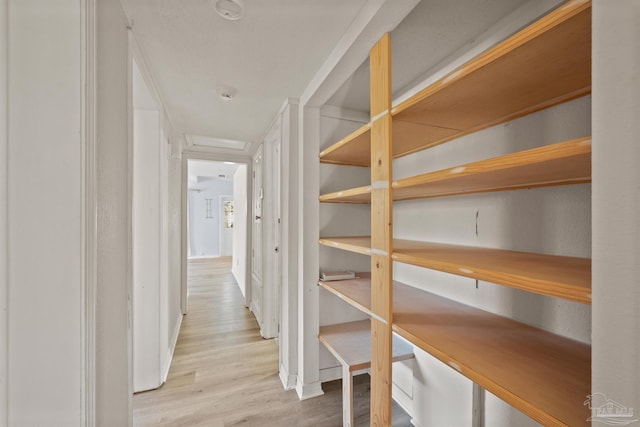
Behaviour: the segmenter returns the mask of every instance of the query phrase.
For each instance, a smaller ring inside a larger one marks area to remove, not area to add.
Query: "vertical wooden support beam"
[[[391,121],[391,47],[388,33],[374,46],[370,53],[371,114],[372,120],[371,143],[371,180],[372,186],[371,209],[371,244],[372,250],[371,263],[372,311],[374,315],[372,319],[371,408],[371,426],[386,427],[391,425],[392,353],[392,263],[391,259],[392,247],[392,208],[391,185],[392,176]]]

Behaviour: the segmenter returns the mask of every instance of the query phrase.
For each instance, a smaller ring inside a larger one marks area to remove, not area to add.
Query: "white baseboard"
[[[321,382],[316,382],[309,384],[303,384],[298,378],[296,386],[296,391],[300,400],[305,400],[323,395],[324,393],[321,386]]]
[[[171,338],[170,345],[168,350],[167,361],[165,368],[165,372],[163,373],[162,384],[164,384],[167,380],[176,346],[183,318],[184,315],[180,314],[178,317],[178,320],[176,324],[176,327]]]
[[[285,390],[291,390],[296,388],[296,382],[297,378],[295,375],[291,375],[288,371],[284,365],[280,364],[279,375],[282,383]]]

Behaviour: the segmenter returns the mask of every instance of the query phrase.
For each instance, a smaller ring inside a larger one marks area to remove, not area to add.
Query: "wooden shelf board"
[[[371,285],[370,283],[371,273],[357,273],[357,277],[354,279],[331,281],[319,281],[320,286],[369,316],[371,316]]]
[[[494,249],[394,239],[392,257],[394,261],[410,264],[507,286],[539,294],[561,298],[587,304],[591,303],[591,259]],[[371,242],[369,236],[329,237],[320,239],[320,244],[366,255],[371,255]]]
[[[591,260],[587,258],[579,258],[484,248],[394,239],[394,250],[392,258],[396,261],[508,286],[535,293],[562,298],[587,304],[591,304]]]
[[[423,132],[418,140],[409,137],[394,139],[394,156],[402,156],[501,123],[589,94],[591,89],[591,3],[579,0],[569,2],[502,42],[477,57],[393,108],[394,127],[400,127],[402,122],[418,123],[440,129],[452,130],[447,136],[439,132]]]
[[[369,368],[371,364],[371,331],[370,320],[365,320],[331,325],[321,326],[318,338],[339,361],[343,365],[348,366],[351,372],[363,369]],[[393,352],[392,361],[395,362],[414,358],[413,347],[401,339],[393,336]]]
[[[319,198],[320,202],[329,203],[338,203],[361,204],[367,204],[371,202],[371,186],[365,186],[321,195]]]
[[[320,154],[320,162],[330,164],[347,165],[368,167],[370,164],[370,133],[371,124],[368,123],[341,140],[324,150]]]
[[[591,137],[585,137],[472,163],[403,179],[393,182],[393,200],[395,201],[448,196],[549,186],[587,183],[591,181]],[[321,202],[366,204],[371,202],[371,186],[364,186],[319,196]]]
[[[366,255],[371,255],[371,238],[368,236],[350,236],[348,237],[327,237],[319,239],[319,243],[323,245]]]
[[[461,373],[516,408],[545,425],[588,425],[589,410],[582,404],[590,392],[590,349],[588,345],[564,338],[510,319],[464,305],[394,281],[393,286],[393,330],[412,343]],[[365,273],[359,273],[360,279],[356,281],[327,282],[320,285],[366,313],[370,313],[370,283]]]
[[[447,169],[399,180],[393,183],[393,200],[403,200],[446,196],[547,186],[583,183],[591,182],[591,138],[587,137],[559,143],[472,163]]]
[[[516,408],[544,425],[563,426],[589,425],[590,411],[582,403],[590,393],[591,355],[590,346],[549,333],[518,322],[458,303],[405,285],[397,284],[394,288],[394,331]]]

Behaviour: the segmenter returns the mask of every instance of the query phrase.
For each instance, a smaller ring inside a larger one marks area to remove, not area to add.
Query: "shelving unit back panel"
[[[591,350],[589,345],[561,337],[533,327],[443,298],[396,282],[394,288],[394,330],[403,337],[542,424],[553,426],[572,426],[589,425],[590,411],[582,404],[590,393]]]
[[[574,1],[543,18],[451,73],[393,109],[394,123],[403,122],[419,123],[443,129],[456,129],[457,133],[447,136],[425,134],[420,143],[401,140],[394,142],[394,156],[404,155],[501,123],[589,94],[591,90],[591,9],[589,2]]]

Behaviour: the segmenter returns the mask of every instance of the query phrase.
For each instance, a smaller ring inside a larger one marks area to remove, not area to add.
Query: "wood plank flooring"
[[[134,395],[134,427],[205,427],[240,426],[337,427],[342,425],[341,382],[337,381],[322,384],[326,395],[300,402],[295,391],[284,391],[278,375],[278,349],[276,340],[265,340],[261,338],[256,320],[243,303],[243,297],[230,271],[231,257],[189,260],[189,313],[184,318],[167,382],[159,389]],[[369,426],[369,375],[361,375],[354,379],[354,417],[356,426]],[[394,404],[394,426],[411,426],[409,417]]]

